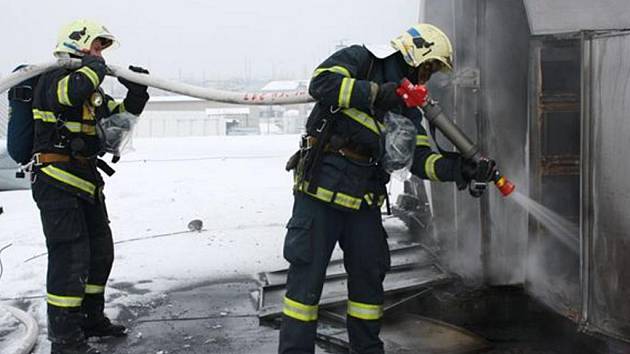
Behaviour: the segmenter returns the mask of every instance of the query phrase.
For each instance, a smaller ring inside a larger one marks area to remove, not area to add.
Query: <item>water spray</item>
[[[477,162],[488,159],[481,154],[478,146],[469,139],[458,126],[453,123],[444,113],[438,102],[430,98],[426,86],[422,85],[415,85],[405,78],[397,90],[397,94],[402,97],[408,107],[415,107],[422,111],[425,118],[443,134],[458,150],[464,158]],[[495,167],[492,177],[493,182],[503,196],[509,196],[515,189],[515,185],[500,173],[499,169]],[[486,183],[475,182],[470,188],[473,195],[476,193],[480,195],[485,189]]]

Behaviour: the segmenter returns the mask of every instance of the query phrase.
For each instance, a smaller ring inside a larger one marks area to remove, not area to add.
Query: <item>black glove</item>
[[[478,182],[485,183],[492,181],[495,172],[496,164],[494,160],[489,159],[485,158],[481,158],[479,161],[475,161],[468,159],[462,159],[461,168],[461,173],[462,177],[467,183],[473,180]]]
[[[137,73],[145,74],[149,74],[149,72],[147,69],[137,66],[130,65],[129,67],[129,71],[130,70]]]
[[[81,59],[81,65],[86,66],[95,71],[101,81],[104,77],[106,72],[106,64],[104,58],[99,56],[87,55],[86,53]]]
[[[404,102],[401,97],[396,94],[396,89],[398,88],[398,84],[393,82],[388,82],[380,85],[373,104],[375,109],[382,111],[388,111],[394,108],[401,106]]]
[[[299,150],[296,152],[290,157],[285,166],[285,171],[289,172],[297,167],[302,156],[302,152],[303,151]]]
[[[146,93],[148,88],[147,86],[135,83],[121,77],[119,77],[118,80],[121,84],[127,88],[130,92],[137,93],[142,93],[142,94]],[[133,66],[129,66],[129,70],[133,71],[133,72],[145,74],[149,74],[149,71],[141,67]]]

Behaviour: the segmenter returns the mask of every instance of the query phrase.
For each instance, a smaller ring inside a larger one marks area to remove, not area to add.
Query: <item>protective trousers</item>
[[[292,216],[288,224],[284,247],[284,256],[290,263],[287,280],[287,289],[283,306],[283,316],[279,341],[279,353],[314,353],[318,308],[326,271],[333,249],[338,241],[344,254],[344,264],[348,277],[347,329],[352,353],[383,353],[383,344],[379,337],[383,300],[384,296],[382,282],[390,265],[389,250],[379,208],[362,207],[359,211],[344,211],[300,193],[296,193]]]
[[[111,270],[114,256],[112,237],[103,196],[97,199],[95,203],[89,202],[35,177],[32,187],[33,197],[39,208],[48,251],[47,294],[48,316],[48,336],[51,342],[63,344],[84,341],[83,329],[103,320],[104,289]]]

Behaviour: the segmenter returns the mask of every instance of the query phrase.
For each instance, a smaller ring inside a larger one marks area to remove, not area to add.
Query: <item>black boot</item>
[[[91,346],[84,341],[80,342],[74,343],[53,343],[51,349],[51,354],[102,354],[99,350]]]
[[[85,316],[82,326],[84,334],[86,338],[93,337],[110,337],[108,336],[119,337],[126,336],[128,331],[126,327],[122,325],[114,324],[104,315],[104,294],[86,294],[82,303],[82,311],[84,312]]]
[[[110,336],[117,337],[122,337],[127,335],[128,330],[125,326],[117,324],[112,324],[110,320],[106,317],[102,316],[101,320],[88,326],[83,327],[84,336],[87,338],[94,337],[106,337]]]
[[[48,337],[52,344],[52,354],[62,354],[67,353],[71,354],[76,353],[98,353],[98,351],[89,351],[90,349],[86,342],[83,332],[82,326],[85,320],[85,315],[81,312],[79,308],[63,308],[48,304]]]

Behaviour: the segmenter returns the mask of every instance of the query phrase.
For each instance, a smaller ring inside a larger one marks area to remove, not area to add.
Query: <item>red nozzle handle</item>
[[[413,85],[407,78],[403,78],[400,83],[399,87],[396,90],[397,95],[401,97],[408,92],[409,88],[411,88],[414,86]]]
[[[497,187],[503,196],[506,197],[510,195],[515,189],[516,188],[514,184],[506,178],[503,176],[499,174],[497,179],[496,178],[494,182],[496,187]]]
[[[396,90],[396,94],[402,98],[408,108],[415,107],[422,107],[425,103],[427,99],[428,95],[428,91],[425,85],[415,85],[410,82],[406,77],[401,81],[400,85]]]

